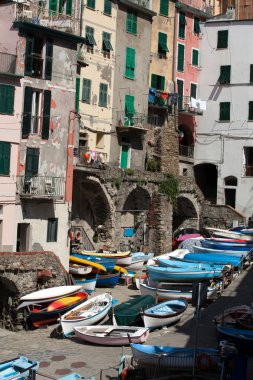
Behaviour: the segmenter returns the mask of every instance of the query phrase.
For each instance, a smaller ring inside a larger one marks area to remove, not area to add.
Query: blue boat
[[[39,368],[39,362],[30,360],[26,357],[24,356],[20,356],[13,359],[3,362],[0,363],[0,379],[3,380],[7,379],[5,380],[12,379],[10,380],[29,379],[32,370],[35,371]]]
[[[242,257],[242,256],[246,259],[252,255],[253,253],[253,249],[248,251],[239,251],[233,250],[217,249],[209,248],[201,246],[193,246],[193,252],[196,253],[217,253],[234,256],[237,257]]]
[[[112,272],[114,269],[115,264],[116,266],[117,259],[105,258],[98,257],[85,255],[81,253],[72,253],[71,255],[78,258],[90,261],[95,263],[100,264],[104,266],[108,272]]]
[[[190,269],[184,268],[161,267],[155,266],[147,266],[147,271],[153,281],[170,282],[193,282],[208,281],[221,276],[223,271],[214,269],[210,270],[196,268],[188,268]]]
[[[111,272],[113,273],[103,274],[99,275],[97,279],[96,287],[101,288],[101,287],[104,288],[111,288],[115,287],[118,282],[120,276],[120,272],[116,271]]]
[[[76,286],[77,285],[82,285],[82,289],[89,294],[91,294],[95,289],[97,281],[98,275],[97,273],[95,276],[89,276],[85,278],[77,277],[75,277],[72,275],[73,280]]]
[[[177,260],[192,262],[196,262],[212,264],[223,265],[231,265],[237,267],[242,267],[243,261],[243,256],[241,257],[236,257],[229,255],[225,255],[217,253],[203,253],[177,252],[175,251],[170,253],[170,258]]]
[[[154,257],[154,253],[135,252],[133,253],[132,254],[132,262],[134,262],[140,260],[144,260],[144,262],[145,264],[148,260],[153,258]]]
[[[201,245],[204,247],[216,249],[220,250],[222,249],[229,250],[242,251],[247,252],[252,249],[253,249],[253,245],[252,243],[238,242],[226,240],[210,239],[208,238],[209,239],[204,239],[200,241]]]
[[[235,344],[238,349],[245,351],[252,351],[253,349],[253,331],[251,330],[244,330],[231,327],[221,326],[223,325],[217,325],[216,327],[219,341],[224,339]]]
[[[164,267],[184,268],[189,268],[189,269],[193,268],[197,268],[211,270],[222,270],[224,269],[224,265],[219,265],[195,262],[192,262],[180,260],[166,259],[158,256],[157,258],[156,258],[159,265],[159,266]]]

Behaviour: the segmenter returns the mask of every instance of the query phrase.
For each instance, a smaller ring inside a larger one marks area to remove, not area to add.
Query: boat
[[[80,304],[86,300],[89,294],[85,292],[80,292],[75,295],[61,298],[52,302],[45,306],[45,304],[39,305],[37,304],[30,308],[29,309],[28,321],[35,327],[37,327],[51,323],[57,321],[60,315],[65,313],[69,310]]]
[[[80,253],[73,253],[70,257],[70,261],[74,261],[73,258],[77,259],[82,260],[80,263],[84,265],[89,265],[96,269],[106,271],[112,271],[115,265],[116,265],[116,261],[115,259],[103,258],[98,258],[91,256],[87,256]],[[105,268],[105,270],[100,268]]]
[[[17,308],[17,310],[26,306],[28,306],[37,303],[45,303],[51,301],[53,301],[65,296],[69,296],[73,295],[81,290],[83,288],[79,285],[67,285],[65,286],[61,286],[43,289],[30,293],[25,295],[20,298],[20,304]]]
[[[102,320],[107,314],[112,305],[112,297],[109,293],[104,293],[89,299],[60,317],[59,321],[61,325],[64,336],[68,337],[74,334],[74,327],[81,326],[87,326],[96,324]]]
[[[10,380],[29,379],[30,372],[31,370],[35,370],[36,371],[39,367],[39,362],[30,360],[26,357],[24,356],[20,356],[0,363],[0,379],[3,380]]]
[[[157,368],[161,367],[183,369],[188,368],[192,368],[196,362],[196,369],[208,370],[213,367],[217,367],[219,363],[219,351],[215,349],[209,348],[197,348],[189,347],[191,348],[183,347],[159,346],[136,344],[132,343],[131,347],[133,358],[141,364],[147,366],[154,366]]]
[[[165,267],[151,266],[147,266],[147,272],[153,281],[172,282],[195,282],[208,281],[214,278],[218,278],[222,276],[222,271],[214,269],[209,270],[198,268],[179,268]]]
[[[69,267],[69,272],[70,274],[79,275],[86,275],[92,272],[93,267],[91,266],[86,266],[75,264],[71,264]]]
[[[120,326],[135,326],[142,322],[140,314],[142,309],[145,309],[155,304],[155,300],[152,296],[148,295],[146,296],[139,296],[136,298],[126,300],[128,301],[123,302],[110,310],[109,314],[112,318],[113,324]]]
[[[216,228],[206,227],[206,230],[208,230],[211,236],[217,237],[220,238],[239,239],[246,241],[253,242],[253,232],[249,233],[243,233],[240,231],[234,231]]]
[[[101,325],[99,326],[75,327],[74,330],[76,338],[88,342],[95,344],[101,345],[116,346],[125,346],[131,343],[144,343],[149,335],[149,329],[147,328],[132,326],[117,326],[117,327],[110,325]]]
[[[138,290],[140,289],[140,283],[143,283],[147,278],[147,274],[145,273],[140,275],[138,274],[134,274],[133,278],[133,282]]]
[[[128,271],[132,271],[136,272],[144,268],[145,260],[143,259],[137,259],[139,260],[131,261],[133,262],[129,265],[125,267]]]
[[[104,274],[99,275],[97,279],[96,287],[100,288],[102,287],[111,288],[115,287],[118,282],[120,276],[120,272],[118,271],[113,271],[112,273]]]
[[[135,252],[133,253],[132,254],[132,262],[137,261],[135,260],[139,261],[137,260],[142,259],[144,260],[144,263],[148,263],[146,262],[154,257],[154,253],[152,252],[148,253],[140,252]]]
[[[189,262],[181,260],[176,260],[163,258],[159,258],[159,256],[158,255],[157,260],[158,266],[165,267],[184,268],[197,268],[209,270],[213,270],[213,269],[217,270],[221,270],[225,269],[226,266],[222,265],[218,265],[205,263],[197,262]]]
[[[192,302],[192,283],[171,283],[155,282],[150,279],[141,283],[140,284],[140,292],[142,296],[146,295],[150,295],[158,301],[156,302],[160,302],[172,299],[185,298],[188,302]],[[207,299],[210,300],[216,298],[218,291],[217,287],[211,286],[207,288]]]
[[[211,248],[219,250],[223,249],[228,250],[245,251],[249,251],[253,248],[253,244],[248,242],[245,242],[237,240],[237,241],[230,239],[225,240],[223,239],[206,238],[206,239],[201,240],[201,245],[204,247]]]
[[[180,320],[188,306],[187,300],[182,298],[177,298],[179,299],[170,300],[160,303],[149,308],[145,309],[141,315],[144,323],[144,326],[150,329],[156,328],[169,325],[177,322]]]
[[[210,248],[199,246],[193,246],[193,252],[198,253],[217,253],[231,255],[236,257],[242,257],[242,256],[246,259],[252,255],[253,254],[253,250],[240,251],[233,250],[217,249]],[[252,251],[252,253],[250,252]]]
[[[242,267],[243,263],[243,257],[237,257],[230,255],[226,255],[215,253],[182,253],[174,251],[169,254],[169,255],[171,259],[180,260],[191,262],[197,262],[213,264],[222,265],[232,265],[236,267]]]
[[[253,331],[249,330],[235,328],[231,327],[223,326],[219,324],[216,326],[218,338],[219,342],[221,340],[226,340],[235,344],[237,348],[237,349],[245,351],[252,351],[253,347]]]
[[[82,250],[78,252],[88,256],[92,256],[104,258],[116,258],[118,259],[126,257],[131,255],[131,252],[129,251],[122,252],[120,251],[113,252],[111,251],[103,251],[102,249],[102,253],[100,250],[96,251],[92,251]]]
[[[95,289],[98,276],[98,274],[97,274],[93,277],[88,277],[84,278],[78,277],[73,277],[74,284],[81,285],[83,290],[87,292],[89,294],[91,294]]]
[[[237,324],[237,320],[245,316],[250,316],[252,308],[247,305],[236,305],[225,310],[221,313],[214,316],[214,322],[217,326],[217,324],[235,325]]]
[[[132,259],[133,259],[132,255],[128,255],[128,256],[120,258],[115,259],[117,260],[117,265],[123,266],[127,266],[131,264],[132,263]]]

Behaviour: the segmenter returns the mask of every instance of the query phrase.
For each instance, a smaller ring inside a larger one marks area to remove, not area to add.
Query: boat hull
[[[19,356],[19,357],[3,362],[0,363],[0,378],[1,380],[16,379],[24,379],[28,377],[30,373],[28,372],[31,370],[37,370],[39,367],[39,362],[29,360],[27,357],[23,356]]]
[[[222,325],[217,325],[216,327],[218,335],[218,339],[221,340],[225,339],[226,340],[235,344],[238,349],[244,351],[252,351],[253,349],[253,331],[228,327],[220,326]]]
[[[100,275],[98,276],[96,286],[99,288],[104,288],[102,287],[108,288],[106,287],[111,288],[115,287],[118,282],[120,276],[120,272],[115,272],[117,273],[113,273],[104,275]]]
[[[75,284],[80,285],[82,285],[82,288],[89,294],[90,294],[95,290],[98,276],[98,274],[93,278],[84,278],[86,279],[74,278],[74,280]]]
[[[203,270],[196,268],[191,268],[188,270],[184,270],[181,268],[165,268],[161,267],[147,266],[147,271],[149,275],[153,281],[174,282],[188,282],[192,283],[193,282],[208,281],[216,277],[220,277],[222,273],[220,270]]]
[[[125,267],[128,271],[132,271],[136,272],[142,269],[143,269],[144,265],[144,260],[142,259],[134,261],[129,265]]]

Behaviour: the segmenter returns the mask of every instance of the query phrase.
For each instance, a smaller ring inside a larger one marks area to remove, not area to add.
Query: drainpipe
[[[80,5],[81,9],[80,16],[80,36],[82,36],[83,26],[83,11],[84,5],[83,0],[80,0]]]

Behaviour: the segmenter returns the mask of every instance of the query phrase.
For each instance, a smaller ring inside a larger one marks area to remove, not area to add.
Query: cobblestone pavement
[[[40,361],[40,367],[39,371],[53,378],[57,378],[61,376],[76,372],[85,377],[93,376],[97,379],[110,379],[117,378],[117,370],[112,368],[117,368],[121,354],[131,354],[130,347],[108,347],[87,345],[76,340],[60,338],[56,333],[56,325],[55,325],[31,331],[11,332],[0,328],[0,361],[7,360],[21,354],[26,356],[31,359]],[[201,318],[198,324],[198,346],[216,348],[217,344],[215,327],[213,323],[213,319],[214,315],[221,312],[225,309],[235,305],[246,304],[250,305],[253,293],[253,269],[249,268],[243,272],[226,288],[221,296],[214,302],[204,309],[202,309]],[[178,324],[172,327],[164,328],[151,332],[145,344],[167,345],[180,347],[189,346],[193,346],[195,341],[196,321],[194,318],[194,308],[190,306]],[[126,300],[129,297],[139,295],[139,291],[130,286],[124,286],[118,285],[113,289],[100,289],[96,290],[97,294],[107,291],[111,292],[114,298],[120,301]],[[248,359],[248,372],[253,374],[253,369],[252,358]],[[46,379],[46,377],[38,375],[37,380]]]

